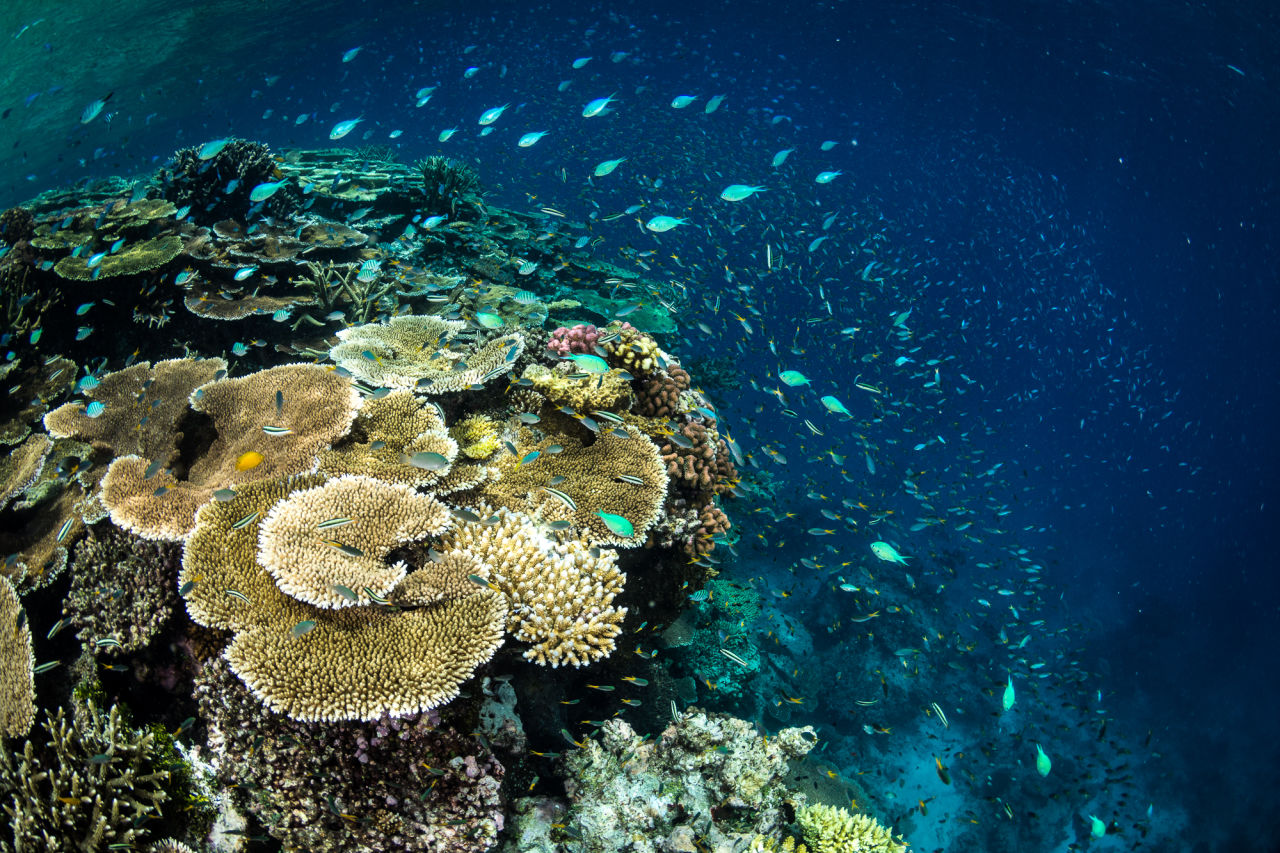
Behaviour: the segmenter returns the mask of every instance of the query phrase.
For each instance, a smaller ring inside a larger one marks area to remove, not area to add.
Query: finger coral
[[[545,666],[585,665],[611,654],[627,610],[614,607],[612,601],[622,590],[626,578],[616,567],[616,552],[597,548],[577,539],[559,543],[542,533],[526,514],[499,509],[496,522],[459,524],[445,536],[439,547],[448,558],[464,554],[488,567],[488,579],[510,601],[509,631],[519,640],[532,644],[523,656]]]
[[[805,843],[812,853],[905,853],[907,845],[895,840],[891,831],[880,824],[872,817],[862,814],[852,814],[845,809],[821,804],[813,804],[797,809],[796,820]]]
[[[370,603],[371,596],[385,597],[407,573],[404,562],[386,563],[385,558],[392,549],[443,532],[450,522],[449,509],[428,495],[420,494],[409,487],[387,483],[368,477],[349,475],[292,494],[273,506],[261,523],[258,558],[284,592],[298,600],[324,608],[338,608]],[[339,585],[356,597],[337,591]]]

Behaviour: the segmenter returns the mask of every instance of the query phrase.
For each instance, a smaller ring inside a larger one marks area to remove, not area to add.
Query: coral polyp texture
[[[21,736],[29,730],[35,714],[33,671],[34,664],[31,633],[24,611],[12,584],[0,575],[0,738]]]

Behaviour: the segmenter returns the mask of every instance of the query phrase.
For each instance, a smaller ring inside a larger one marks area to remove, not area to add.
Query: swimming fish
[[[488,109],[483,112],[479,118],[478,123],[483,126],[491,125],[498,120],[510,104],[504,104],[503,106]]]
[[[626,157],[612,160],[607,160],[603,161],[596,166],[593,172],[594,177],[600,177],[605,176],[611,173],[623,162],[627,159]]]
[[[852,415],[847,409],[843,403],[834,396],[827,395],[820,398],[827,410],[833,413],[852,417]]]
[[[790,148],[778,151],[773,157],[771,164],[774,168],[781,166],[786,160],[790,153],[791,153],[796,149]]]
[[[815,179],[815,182],[823,184],[829,183],[842,174],[842,171],[823,171],[818,174]]]
[[[687,107],[696,101],[698,96],[694,95],[681,95],[674,98],[671,103],[671,107],[678,109],[682,109]]]
[[[527,133],[520,137],[517,143],[518,147],[526,148],[534,145],[549,132],[544,131],[542,132],[533,132]]]
[[[737,202],[748,198],[758,192],[766,191],[766,188],[762,186],[753,186],[742,184],[732,184],[725,188],[720,194],[720,199],[731,202]]]
[[[597,514],[602,520],[609,531],[618,536],[625,538],[629,538],[635,535],[633,524],[629,520],[622,516],[597,510]]]
[[[687,224],[688,220],[683,218],[677,218],[665,215],[661,215],[652,218],[645,224],[645,228],[656,233],[662,233],[671,230],[680,225]]]
[[[1012,681],[1011,674],[1008,678],[1007,685],[1003,693],[1002,702],[1002,707],[1005,712],[1009,711],[1014,705],[1016,700],[1015,691]]]
[[[1037,742],[1036,747],[1037,752],[1036,763],[1036,769],[1040,776],[1045,777],[1049,774],[1052,766],[1051,760]]]
[[[446,142],[457,132],[457,128],[449,128],[441,131],[438,137],[438,142]]]
[[[1089,814],[1090,826],[1090,831],[1091,837],[1097,839],[1101,838],[1106,834],[1107,826],[1104,822],[1095,816]]]
[[[287,183],[287,179],[283,179],[279,181],[260,183],[253,188],[250,193],[250,201],[255,203],[264,201],[268,199]]]
[[[357,125],[363,121],[363,117],[340,122],[333,127],[329,135],[330,140],[337,140],[342,138],[349,134]]]
[[[221,138],[204,143],[197,151],[197,157],[201,160],[207,160],[214,157],[223,150],[230,140],[229,138]]]
[[[586,104],[582,112],[582,117],[593,117],[601,115],[612,111],[607,109],[609,105],[614,99],[616,92],[609,96],[595,99]]]
[[[906,565],[908,558],[899,554],[893,546],[888,543],[881,541],[871,543],[870,547],[874,555],[880,560],[890,562]]]
[[[798,371],[792,370],[786,370],[779,373],[779,379],[785,384],[791,387],[795,387],[810,384],[808,378]]]

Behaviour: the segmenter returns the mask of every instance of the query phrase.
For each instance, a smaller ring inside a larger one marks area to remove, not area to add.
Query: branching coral
[[[61,708],[42,722],[44,737],[34,735],[16,750],[0,749],[0,798],[6,801],[16,850],[80,853],[94,853],[146,841],[148,820],[157,817],[168,796],[165,789],[170,772],[162,768],[173,759],[154,733],[130,728],[115,705],[104,715],[91,699],[77,708],[71,720]]]
[[[772,738],[762,738],[750,723],[724,715],[692,709],[680,715],[655,741],[642,738],[622,719],[607,720],[581,749],[568,753],[564,763],[569,775],[565,785],[572,803],[568,820],[582,838],[583,850],[651,852],[673,848],[669,841],[690,831],[706,839],[712,850],[747,842],[754,834],[777,835],[786,820],[784,781],[789,759],[805,755],[818,741],[810,727],[785,729]]]
[[[504,767],[475,740],[457,733],[432,712],[363,722],[306,723],[266,712],[228,670],[224,661],[213,661],[196,681],[202,718],[208,720],[211,747],[221,780],[253,791],[246,804],[287,849],[323,853],[382,850],[406,853],[481,853],[492,848],[503,825],[501,789]]]
[[[470,344],[454,349],[454,344],[463,344],[459,334],[465,326],[461,321],[446,320],[432,315],[403,315],[392,318],[387,324],[371,324],[351,327],[338,331],[340,342],[330,352],[330,359],[370,386],[398,389],[415,389],[420,393],[432,394],[464,391],[507,373],[524,350],[524,338],[519,332],[513,332],[490,341],[477,348]]]
[[[487,498],[497,504],[554,519],[568,519],[583,531],[582,535],[595,543],[633,547],[643,543],[646,532],[659,519],[667,491],[668,479],[655,445],[637,431],[624,438],[609,432],[600,434],[589,446],[571,435],[552,435],[535,442],[526,429],[517,448],[517,455],[503,454],[497,465],[500,476],[482,488]],[[625,518],[633,528],[632,535],[622,535],[608,525],[600,512]],[[561,495],[566,495],[574,505],[569,508]]]
[[[813,853],[905,853],[907,846],[893,838],[892,831],[882,826],[872,817],[862,814],[852,814],[845,809],[821,804],[813,804],[796,809],[796,820],[805,843]]]
[[[562,664],[582,666],[612,654],[626,611],[611,604],[624,585],[626,576],[616,569],[616,552],[593,547],[576,538],[563,543],[550,539],[524,514],[499,509],[496,522],[460,524],[443,539],[439,549],[452,560],[464,554],[487,568],[489,582],[504,594],[511,604],[507,629],[519,639],[532,645],[524,657],[539,663],[556,667]]]
[[[372,396],[364,399],[348,437],[334,447],[321,453],[319,467],[322,473],[337,476],[349,474],[368,475],[388,482],[416,486],[437,486],[452,470],[458,454],[458,444],[445,429],[441,416],[433,405],[418,399],[409,390],[400,390],[378,397]],[[433,464],[414,464],[415,457],[420,462],[429,458]],[[425,457],[417,454],[436,454]]]
[[[175,204],[189,207],[191,217],[206,224],[232,217],[243,216],[251,205],[250,194],[257,185],[281,177],[277,164],[269,148],[264,144],[232,138],[212,157],[203,160],[197,148],[185,148],[177,151],[168,169],[161,172],[165,196]],[[266,205],[267,211],[274,216],[292,210],[297,204],[297,194],[282,190],[273,195]]]
[[[13,585],[0,575],[0,738],[22,736],[29,730],[35,714],[33,672],[34,662],[30,627]]]
[[[457,214],[460,202],[471,201],[479,194],[479,178],[475,169],[468,165],[443,156],[431,156],[415,164],[422,175],[425,213],[434,214]]]
[[[149,644],[172,615],[177,604],[175,581],[180,563],[180,551],[174,544],[145,541],[108,525],[97,525],[89,529],[87,537],[75,547],[71,561],[71,587],[63,606],[63,613],[79,630],[78,635],[87,649],[96,654],[109,655],[136,652]]]
[[[103,404],[102,411],[90,417],[83,402],[68,403],[44,415],[44,425],[49,434],[57,438],[75,437],[107,450],[114,456],[135,455],[168,464],[182,437],[177,430],[177,423],[193,390],[225,373],[228,364],[221,358],[195,359],[186,358],[161,361],[156,363],[140,362],[90,382],[80,382],[85,397]]]

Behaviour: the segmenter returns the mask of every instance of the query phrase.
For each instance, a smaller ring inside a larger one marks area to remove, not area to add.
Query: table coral
[[[330,449],[321,452],[319,466],[320,472],[332,475],[358,474],[370,476],[389,482],[415,486],[435,486],[450,473],[458,455],[458,444],[446,429],[437,408],[413,395],[412,391],[400,390],[378,397],[367,397],[362,401],[349,436]],[[419,453],[433,453],[444,457],[447,464],[441,467],[419,467],[405,460]]]
[[[464,391],[487,382],[509,371],[524,349],[524,338],[519,332],[512,332],[478,346],[467,343],[459,334],[465,327],[464,323],[429,315],[403,315],[394,317],[386,324],[367,324],[345,328],[338,332],[339,343],[330,350],[330,359],[371,387],[407,388],[430,394]]]
[[[0,575],[0,738],[22,736],[29,730],[35,715],[33,671],[34,663],[30,627],[15,590],[8,580]]]

